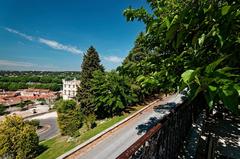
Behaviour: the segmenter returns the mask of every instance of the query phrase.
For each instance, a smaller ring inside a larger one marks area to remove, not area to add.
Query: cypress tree
[[[77,98],[80,105],[81,111],[86,115],[93,113],[94,109],[94,105],[91,104],[90,82],[90,81],[93,77],[93,72],[97,70],[104,71],[104,69],[102,65],[100,63],[100,59],[98,54],[96,50],[92,45],[87,51],[87,52],[88,53],[84,54],[83,61],[81,67],[81,71],[80,82],[81,80],[80,86],[78,90]]]

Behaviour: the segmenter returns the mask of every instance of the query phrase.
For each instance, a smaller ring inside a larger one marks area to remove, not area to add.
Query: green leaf
[[[213,107],[214,101],[213,100],[209,94],[210,93],[205,93],[204,96],[209,107],[211,110]]]
[[[227,14],[228,13],[230,8],[232,7],[228,5],[226,5],[221,8],[221,13],[223,16]]]
[[[236,41],[238,43],[240,43],[240,37],[238,37]]]
[[[122,109],[124,108],[124,106],[122,102],[118,100],[116,103],[116,107]]]
[[[170,26],[172,26],[175,22],[176,24],[176,20],[177,21],[179,16],[177,15],[176,14],[171,22]]]
[[[226,56],[215,61],[206,66],[205,71],[206,73],[210,73],[214,71],[219,64],[224,60],[230,56],[229,54],[228,56]]]
[[[207,91],[204,95],[205,98],[207,102],[210,109],[212,109],[214,105],[213,106],[216,95],[217,87],[210,85],[209,84]]]
[[[203,11],[204,9],[204,13],[207,13],[212,7],[211,3],[208,8],[204,8]]]
[[[216,71],[224,73],[228,71],[236,70],[240,69],[240,68],[235,68],[226,66],[226,67],[216,70]]]
[[[231,111],[236,114],[239,112],[238,108],[239,96],[238,92],[235,88],[231,86],[226,86],[228,87],[223,87],[221,92],[220,94],[220,98],[221,98],[223,102],[225,107],[226,107]]]
[[[239,84],[235,84],[234,87],[238,92],[238,93],[240,97],[240,85]]]
[[[196,88],[191,88],[189,96],[189,100],[190,102],[193,101],[202,90],[201,86],[196,87],[198,88],[194,87]]]
[[[164,20],[165,24],[168,30],[170,27],[170,22],[167,16]]]
[[[176,48],[178,48],[182,42],[184,37],[183,34],[184,36],[184,31],[180,31],[177,35],[177,39]]]
[[[224,42],[223,41],[222,36],[218,34],[217,36],[218,36],[220,43],[221,47],[222,47]]]
[[[211,92],[215,92],[217,89],[217,87],[209,85],[208,87]]]
[[[166,34],[166,41],[171,40],[175,37],[177,30],[178,26],[176,25],[172,25],[169,29]]]
[[[205,38],[205,34],[203,33],[199,39],[198,37],[198,42],[200,46],[202,46],[204,42]]]
[[[136,81],[139,82],[144,81],[145,80],[145,76],[141,75],[137,77]]]
[[[188,84],[193,78],[194,70],[188,70],[184,72],[181,76],[183,80],[184,83]]]

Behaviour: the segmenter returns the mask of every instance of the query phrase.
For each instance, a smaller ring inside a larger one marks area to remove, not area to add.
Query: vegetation
[[[238,115],[240,114],[240,110],[238,109],[240,89],[240,86],[238,82],[240,75],[230,73],[235,71],[236,69],[235,68],[227,67],[217,69],[217,67],[226,57],[213,62],[205,67],[201,67],[197,68],[194,70],[189,70],[185,71],[182,75],[183,82],[188,85],[190,89],[189,93],[190,101],[192,101],[198,94],[203,93],[208,105],[211,110],[215,107],[219,109],[217,110],[224,108],[224,107],[230,110],[235,114]]]
[[[37,130],[40,126],[40,120],[34,119],[35,120],[24,121],[30,124],[31,125],[33,125]]]
[[[35,102],[28,100],[24,101],[19,102],[21,103],[16,104],[16,106],[21,108],[21,110],[24,110],[24,107],[29,106],[27,105],[32,104]]]
[[[62,87],[62,79],[66,78],[71,79],[75,78],[79,79],[79,72],[45,72],[25,71],[21,72],[13,71],[0,71],[0,89],[8,90],[10,91],[14,91],[20,89],[32,88],[43,89],[49,89],[53,91],[59,91]]]
[[[0,104],[0,115],[3,115],[5,113],[6,107],[4,105]]]
[[[195,92],[195,95],[201,92],[206,92],[208,86],[215,86],[211,88],[217,95],[209,100],[209,96],[206,97],[207,101],[211,106],[222,101],[227,108],[235,112],[239,101],[239,79],[239,68],[239,62],[240,58],[238,49],[240,49],[239,32],[240,28],[239,22],[240,14],[239,10],[240,4],[234,1],[223,0],[217,1],[213,0],[209,1],[201,0],[193,1],[187,0],[173,1],[161,0],[163,1],[148,0],[151,10],[149,13],[145,8],[134,9],[130,7],[123,12],[128,21],[138,20],[143,22],[146,26],[146,30],[137,37],[134,48],[130,52],[127,58],[124,60],[123,65],[118,68],[120,74],[134,79],[136,85],[141,87],[141,94],[143,98],[156,92],[160,91],[166,93],[177,90],[181,83],[181,73],[184,81],[188,77],[190,80],[184,83],[196,85],[195,87],[191,85],[191,92]],[[221,70],[215,70],[211,67],[214,65],[209,63],[219,63]],[[235,98],[234,104],[229,102],[230,98],[225,97]],[[194,91],[197,84],[199,86],[197,92]],[[203,71],[210,68],[213,69],[210,71]],[[218,60],[220,57],[227,60]],[[218,61],[222,61],[220,64]]]
[[[130,82],[130,79],[127,77],[120,76],[118,72],[114,71],[108,72],[105,73],[100,71],[95,71],[93,77],[94,77],[91,81],[91,92],[93,100],[93,104],[95,107],[95,113],[96,113],[98,117],[102,118],[110,116],[117,115],[121,114],[124,109],[129,105],[134,103],[138,101],[137,96],[134,92],[134,89]]]
[[[37,152],[39,139],[36,133],[36,128],[32,125],[27,122],[23,122],[23,118],[16,116],[6,116],[6,117],[0,124],[0,157],[3,158],[15,158],[19,159],[28,158],[34,158]]]
[[[58,122],[60,130],[62,135],[77,136],[79,136],[79,131],[78,131],[82,126],[83,122],[83,118],[81,112],[77,106],[76,102],[72,100],[68,100],[64,101],[60,100],[61,101],[56,102],[55,107],[57,108],[58,118]]]
[[[79,105],[73,101],[62,101],[56,104],[59,118],[59,123],[62,135],[76,136],[80,133],[84,122],[88,131],[83,133],[78,137],[79,141],[75,143],[66,143],[66,140],[58,139],[58,137],[46,142],[46,146],[50,147],[43,156],[53,151],[54,159],[61,149],[62,153],[91,137],[102,130],[101,124],[94,128],[93,127],[95,120],[113,116],[116,118],[132,105],[145,100],[156,93],[164,93],[175,92],[180,88],[189,88],[188,94],[190,103],[199,93],[203,94],[210,109],[217,107],[223,107],[237,114],[239,113],[240,77],[239,79],[240,69],[240,58],[239,54],[240,46],[240,3],[228,0],[177,0],[147,0],[151,10],[142,8],[134,9],[130,7],[124,11],[124,15],[128,21],[138,20],[144,22],[146,30],[141,33],[137,37],[133,48],[129,53],[122,65],[118,67],[116,71],[106,72],[105,73],[97,52],[93,47],[89,48],[83,59],[81,74],[80,78],[81,82],[77,97]],[[60,146],[52,147],[52,145],[62,145]],[[46,78],[44,82],[49,82]]]
[[[224,0],[218,1],[213,0],[209,1],[201,0],[194,1],[188,0],[172,1],[164,0],[160,1],[148,0],[151,10],[149,13],[145,8],[134,9],[130,7],[124,11],[124,15],[128,21],[138,20],[143,22],[146,26],[146,30],[140,33],[135,42],[135,45],[126,58],[121,66],[118,67],[116,71],[104,72],[97,54],[92,46],[84,57],[82,66],[81,83],[78,95],[78,100],[83,114],[92,116],[83,118],[88,120],[94,119],[94,114],[99,118],[103,118],[120,114],[134,103],[143,101],[147,98],[157,93],[166,93],[175,92],[180,88],[190,87],[189,95],[194,97],[199,93],[204,93],[207,102],[211,108],[222,103],[228,109],[235,112],[239,111],[238,107],[239,101],[239,61],[240,59],[238,50],[240,49],[239,32],[240,28],[239,21],[240,12],[239,11],[240,4],[233,1]],[[92,126],[87,121],[86,123],[90,127]],[[217,69],[218,64],[222,69]],[[182,87],[182,80],[184,84]]]

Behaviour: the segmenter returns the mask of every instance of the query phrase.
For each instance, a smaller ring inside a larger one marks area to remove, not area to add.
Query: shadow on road
[[[147,132],[149,130],[157,124],[162,119],[160,118],[154,117],[150,117],[148,121],[145,123],[139,125],[135,128],[138,130],[137,134],[140,135]],[[162,117],[169,113],[169,109],[170,110],[176,107],[176,103],[175,102],[171,102],[166,104],[156,106],[154,107],[154,111],[161,114]]]
[[[141,135],[141,134],[146,132],[158,123],[158,119],[156,117],[152,117],[148,119],[150,120],[149,121],[143,124],[138,125],[136,128],[138,130],[137,134],[140,135]]]

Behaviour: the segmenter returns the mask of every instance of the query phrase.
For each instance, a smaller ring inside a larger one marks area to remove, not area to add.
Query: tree
[[[91,81],[91,92],[93,96],[92,101],[93,99],[93,103],[96,107],[95,110],[98,117],[103,118],[107,116],[111,116],[120,114],[126,107],[138,101],[138,99],[137,95],[134,90],[133,86],[128,77],[121,76],[118,72],[113,71],[105,73],[104,73],[100,71],[96,71],[95,73],[94,71],[94,77]]]
[[[164,0],[160,1],[152,0],[147,0],[150,5],[151,12],[149,12],[143,8],[134,9],[130,7],[123,12],[129,22],[135,20],[141,21],[145,24],[146,28],[145,32],[141,36],[141,46],[147,54],[147,58],[137,63],[127,60],[122,66],[128,73],[131,76],[135,79],[139,76],[145,76],[139,81],[145,81],[148,83],[158,83],[160,90],[162,86],[168,89],[162,89],[168,92],[172,90],[174,91],[178,85],[183,72],[188,69],[194,69],[210,63],[216,60],[221,56],[232,55],[230,59],[224,62],[224,64],[233,67],[239,67],[239,62],[240,58],[239,53],[240,46],[239,33],[240,28],[238,19],[240,18],[239,10],[240,4],[233,1],[223,0],[217,1],[213,0],[209,1],[199,0],[195,1],[185,0],[174,1]],[[145,90],[151,90],[151,87],[155,87],[155,84],[149,87]],[[134,75],[130,74],[134,71]]]
[[[91,86],[90,85],[90,81],[93,77],[93,72],[97,70],[104,71],[104,69],[102,65],[100,64],[100,60],[99,56],[94,47],[91,46],[87,51],[87,52],[88,53],[84,54],[83,61],[81,67],[81,73],[80,82],[81,80],[80,86],[78,90],[77,98],[79,103],[80,103],[81,111],[86,115],[93,113],[94,109],[94,105],[91,102],[91,95],[90,90]]]
[[[0,122],[0,158],[15,158],[19,159],[28,158],[34,158],[37,152],[38,148],[39,139],[36,132],[36,128],[32,125],[26,122],[24,122],[23,118],[13,115],[15,116],[6,116],[4,120]]]
[[[83,117],[81,112],[77,106],[76,102],[72,100],[65,100],[67,101],[60,100],[55,103],[55,107],[57,108],[58,118],[58,122],[60,130],[62,135],[77,136],[79,135],[79,131],[78,131],[82,126],[83,121]]]

